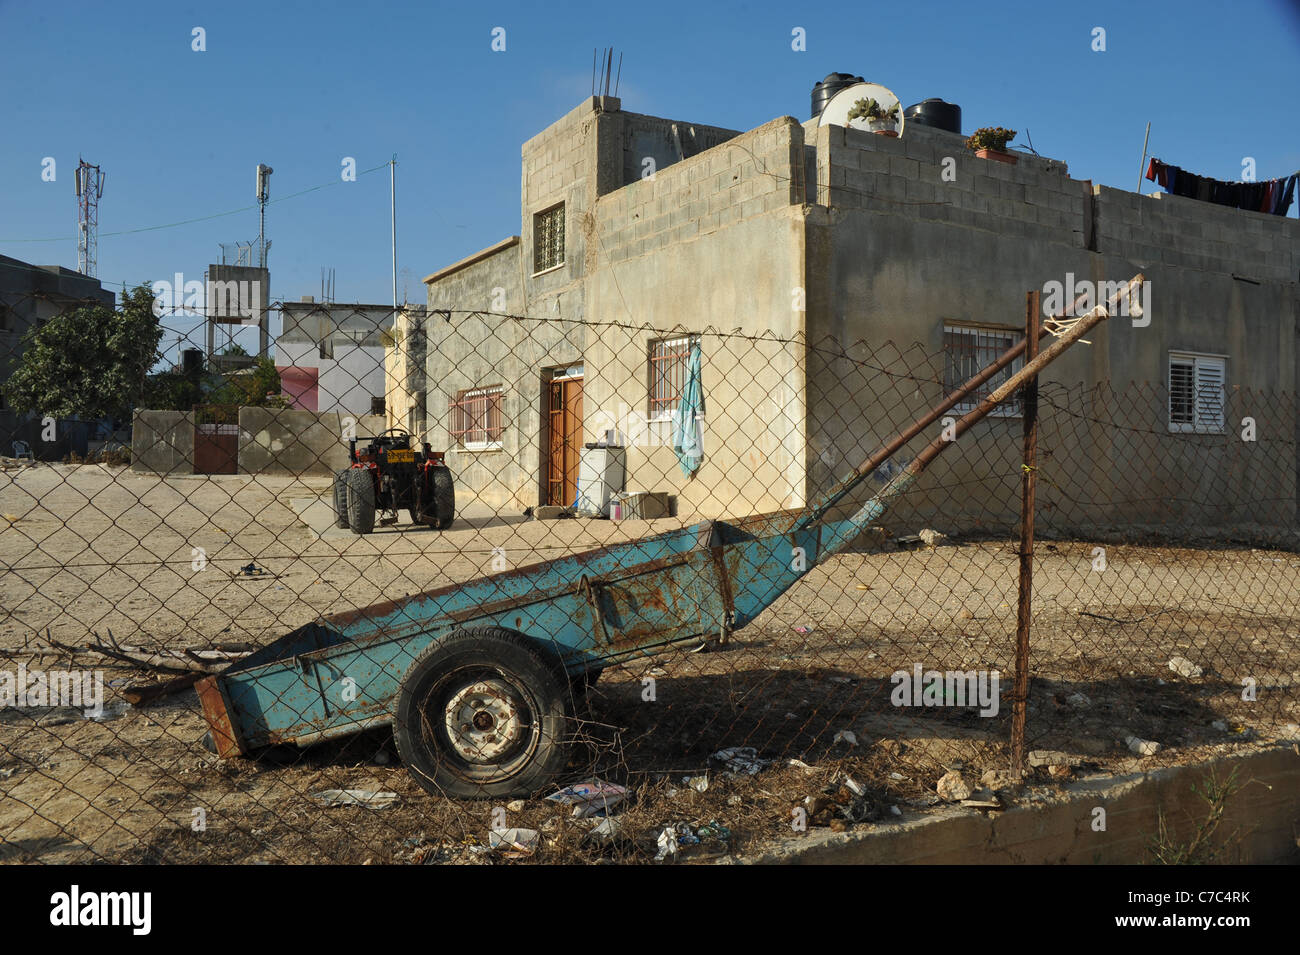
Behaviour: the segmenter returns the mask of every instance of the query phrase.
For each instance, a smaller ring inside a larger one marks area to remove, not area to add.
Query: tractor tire
[[[374,482],[367,468],[348,469],[346,476],[346,492],[348,524],[354,534],[361,535],[371,533],[375,527],[376,505]]]
[[[432,494],[432,526],[438,530],[446,530],[452,526],[455,514],[455,498],[454,483],[449,469],[445,467],[434,467],[431,474]]]
[[[569,687],[563,671],[523,634],[495,626],[460,629],[429,646],[408,669],[397,693],[393,732],[399,754],[412,778],[429,793],[456,798],[477,799],[533,796],[549,787],[566,766],[570,748],[568,739]]]
[[[347,504],[347,498],[346,477],[351,469],[345,469],[336,473],[333,483],[333,502],[336,519],[336,527],[340,529],[347,529],[349,526]]]

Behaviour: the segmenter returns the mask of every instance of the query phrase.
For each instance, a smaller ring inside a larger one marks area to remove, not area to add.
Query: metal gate
[[[194,410],[195,429],[194,444],[194,474],[234,474],[238,472],[238,407],[221,405],[195,405]]]

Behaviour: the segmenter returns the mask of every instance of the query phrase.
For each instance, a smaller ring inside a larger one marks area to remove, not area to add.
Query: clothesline
[[[1145,174],[1145,178],[1157,183],[1172,194],[1247,210],[1285,216],[1291,205],[1300,171],[1287,177],[1256,182],[1227,182],[1197,175],[1152,157]]]

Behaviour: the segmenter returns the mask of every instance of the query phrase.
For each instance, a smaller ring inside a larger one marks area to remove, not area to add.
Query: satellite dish
[[[839,91],[827,103],[819,117],[819,126],[837,125],[865,131],[882,132],[892,132],[896,135],[902,134],[904,124],[903,111],[899,98],[887,88],[875,83],[858,83]],[[896,118],[890,121],[872,123],[861,116],[849,121],[848,116],[857,102],[869,98],[875,100],[887,110],[892,107],[896,112]]]

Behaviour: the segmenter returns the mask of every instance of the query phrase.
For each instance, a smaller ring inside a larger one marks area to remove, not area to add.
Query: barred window
[[[534,272],[539,273],[564,263],[565,240],[564,203],[534,215]]]
[[[690,347],[701,342],[700,336],[691,336],[651,341],[649,349],[649,420],[668,420],[678,406],[687,380]]]
[[[1169,429],[1174,432],[1205,433],[1222,433],[1225,428],[1225,403],[1226,361],[1225,357],[1185,353],[1169,353]]]
[[[450,404],[451,422],[450,435],[457,444],[470,449],[481,449],[500,446],[504,428],[502,414],[503,386],[492,386],[460,391]]]
[[[1022,335],[1007,329],[945,326],[943,332],[944,356],[944,395],[948,394],[960,387],[1018,343]],[[1022,356],[976,389],[952,410],[959,414],[966,414],[1024,366]],[[993,416],[1013,417],[1023,415],[1022,397],[1018,392],[991,412]]]

